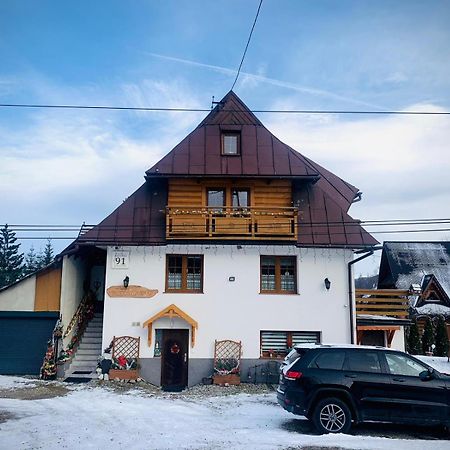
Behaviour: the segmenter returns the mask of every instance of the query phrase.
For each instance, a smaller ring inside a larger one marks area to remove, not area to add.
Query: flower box
[[[128,370],[124,369],[110,369],[109,374],[109,379],[112,380],[117,379],[115,378],[126,380],[137,380],[139,377],[138,370],[136,369],[132,369]]]
[[[215,374],[213,377],[213,384],[218,385],[226,385],[224,384],[233,385],[239,385],[241,381],[240,378],[240,374],[231,374],[223,375]]]

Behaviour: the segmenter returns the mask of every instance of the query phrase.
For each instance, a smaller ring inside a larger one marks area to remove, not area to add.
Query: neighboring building
[[[52,332],[59,317],[61,288],[61,262],[56,262],[31,274],[17,282],[0,289],[0,374],[27,374],[38,375],[47,346],[47,341],[51,338]]]
[[[447,322],[447,331],[450,327],[450,241],[441,242],[384,242],[380,266],[378,285],[380,289],[408,289],[413,285],[420,294],[410,296],[410,316],[417,319],[421,328],[424,320],[427,315],[432,318],[443,315]]]
[[[355,250],[371,249],[378,242],[347,214],[351,204],[360,197],[359,190],[294,150],[272,135],[234,93],[230,92],[193,131],[162,159],[146,172],[144,184],[103,221],[95,227],[83,227],[78,238],[62,253],[61,312],[66,326],[74,314],[81,299],[88,289],[96,293],[99,301],[96,310],[104,309],[102,331],[102,348],[107,347],[114,336],[140,337],[140,375],[156,385],[192,385],[213,374],[214,340],[231,339],[242,343],[241,375],[246,378],[248,368],[285,355],[292,345],[303,342],[325,342],[350,343],[356,340],[353,275],[351,264]],[[174,365],[174,347],[182,358]],[[68,333],[63,343],[71,339]]]

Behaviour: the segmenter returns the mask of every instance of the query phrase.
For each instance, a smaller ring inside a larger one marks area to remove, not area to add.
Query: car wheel
[[[312,417],[313,422],[318,431],[322,433],[346,433],[350,430],[351,424],[351,413],[349,408],[342,400],[335,398],[327,398],[318,402],[314,410]]]

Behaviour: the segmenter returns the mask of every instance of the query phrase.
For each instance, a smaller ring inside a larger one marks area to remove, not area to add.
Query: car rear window
[[[305,355],[308,350],[309,349],[293,348],[288,354],[285,358],[285,362],[288,366],[289,365],[293,363],[298,359]]]
[[[348,369],[354,371],[365,372],[382,373],[380,362],[377,352],[369,352],[363,351],[357,350],[359,351],[348,351]]]
[[[320,354],[310,363],[309,367],[312,368],[327,369],[342,370],[345,358],[345,351],[328,351]]]

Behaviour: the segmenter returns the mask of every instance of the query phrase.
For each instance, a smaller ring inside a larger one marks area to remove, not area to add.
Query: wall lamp
[[[126,276],[123,281],[123,285],[125,289],[126,288],[129,286],[129,278],[130,277]]]
[[[324,279],[325,288],[328,290],[330,290],[331,285],[331,281],[327,278]]]

